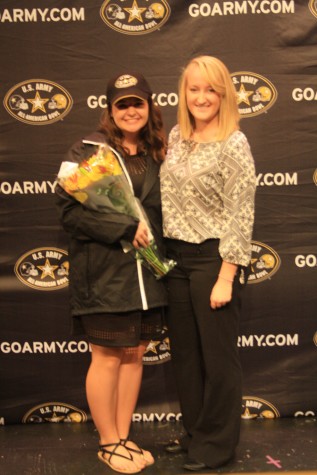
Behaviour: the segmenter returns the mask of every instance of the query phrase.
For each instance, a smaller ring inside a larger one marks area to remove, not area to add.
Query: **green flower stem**
[[[153,268],[156,273],[158,277],[161,277],[168,273],[176,264],[172,261],[168,261],[159,257],[157,253],[157,247],[153,239],[147,248],[143,248],[138,250],[137,252],[141,257],[145,259],[148,264]]]

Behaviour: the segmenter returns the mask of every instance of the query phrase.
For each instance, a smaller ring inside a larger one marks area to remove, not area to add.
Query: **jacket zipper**
[[[136,258],[139,287],[143,310],[147,310],[148,308],[148,304],[145,290],[143,276],[141,260],[137,259]],[[120,164],[123,170],[125,176],[130,186],[131,191],[134,196],[134,191],[131,179],[128,172],[126,168],[123,160],[119,153],[114,149],[111,147],[109,147],[114,153],[117,157]],[[137,206],[141,215],[142,217],[143,215],[143,211],[142,209],[139,205],[137,201],[136,202]]]
[[[143,278],[142,267],[141,261],[138,259],[136,260],[137,266],[138,278],[139,282],[139,286],[142,303],[143,310],[148,310],[148,305],[145,291]]]
[[[148,304],[144,284],[143,278],[142,265],[139,259],[136,259],[139,287],[143,310],[148,310]],[[126,178],[130,186],[133,196],[134,192],[132,183],[122,158],[116,150],[111,147],[109,147],[116,156],[122,168]],[[105,145],[105,143],[84,140],[81,142],[99,146],[101,145]],[[139,208],[141,215],[143,210]],[[128,251],[123,249],[125,253]]]

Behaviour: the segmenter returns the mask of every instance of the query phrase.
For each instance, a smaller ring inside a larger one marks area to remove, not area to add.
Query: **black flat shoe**
[[[183,448],[177,440],[176,440],[172,442],[171,443],[164,447],[165,451],[172,454],[177,454],[183,452],[185,452],[185,448],[184,450]]]
[[[184,469],[192,471],[196,471],[203,470],[209,468],[207,465],[201,462],[193,461],[194,460],[190,460],[184,464],[183,467]]]

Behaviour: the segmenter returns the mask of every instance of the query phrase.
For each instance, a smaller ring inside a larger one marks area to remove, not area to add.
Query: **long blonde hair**
[[[188,70],[191,65],[197,65],[206,80],[219,95],[221,99],[219,114],[219,127],[216,140],[224,140],[234,131],[239,129],[240,116],[237,103],[236,95],[236,91],[229,72],[223,62],[216,58],[211,56],[199,56],[189,61],[183,70],[182,74],[179,81],[179,94],[178,117],[178,121],[182,138],[188,140],[191,136],[195,127],[195,121],[187,106],[186,93]]]

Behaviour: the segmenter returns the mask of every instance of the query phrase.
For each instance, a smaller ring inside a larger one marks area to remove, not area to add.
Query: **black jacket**
[[[120,242],[121,238],[132,242],[139,222],[135,218],[118,213],[102,213],[88,209],[66,193],[61,187],[56,187],[57,201],[61,223],[70,236],[69,250],[70,270],[70,299],[72,316],[76,316],[107,312],[120,312],[165,306],[167,302],[164,280],[158,280],[152,275],[151,271],[142,266],[138,274],[137,263],[132,252],[124,253]],[[162,253],[162,222],[159,177],[159,165],[152,158],[148,158],[146,176],[140,200],[148,216],[155,239]],[[93,154],[95,146],[81,142],[74,143],[65,160],[79,162]],[[84,139],[99,142],[106,142],[103,134],[97,132]],[[141,292],[143,281],[144,293]]]

